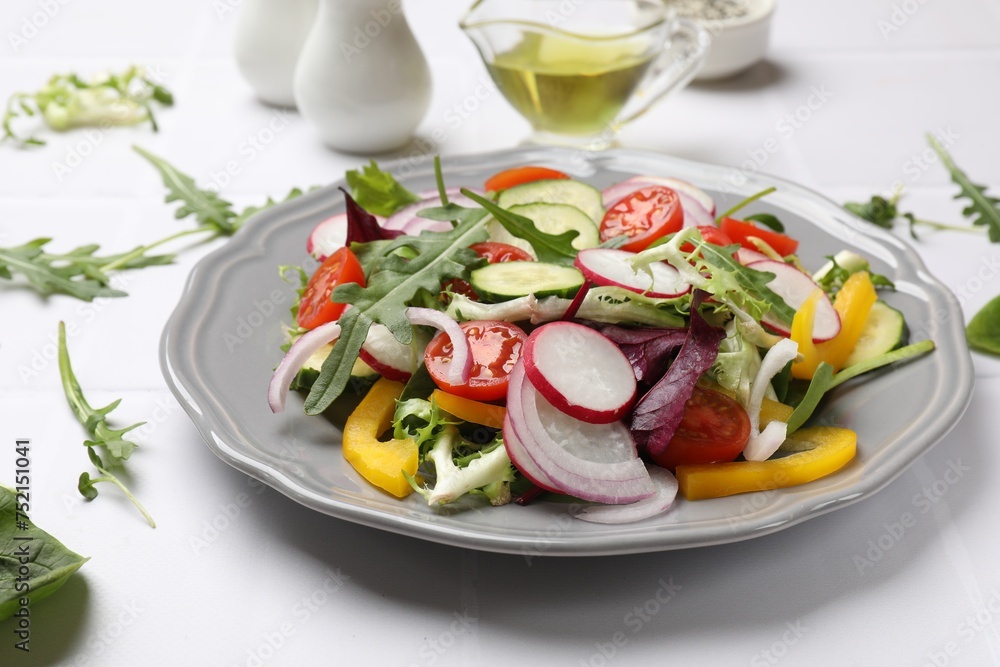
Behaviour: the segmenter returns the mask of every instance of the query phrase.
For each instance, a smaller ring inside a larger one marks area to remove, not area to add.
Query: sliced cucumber
[[[470,279],[474,290],[485,298],[495,301],[504,301],[534,294],[538,297],[557,296],[568,298],[574,296],[584,282],[583,274],[576,268],[539,262],[523,261],[490,264],[472,271]]]
[[[860,338],[854,350],[845,362],[845,368],[883,354],[903,345],[908,337],[908,333],[904,318],[901,312],[888,305],[883,301],[878,300],[873,305],[870,311]]]
[[[573,247],[579,250],[597,247],[600,243],[598,226],[582,211],[574,206],[565,204],[535,203],[512,206],[508,211],[531,219],[540,231],[557,236],[567,231],[576,231],[580,233],[572,242]]]
[[[517,186],[501,192],[497,202],[500,207],[508,209],[517,205],[538,203],[563,204],[574,206],[582,211],[597,224],[602,220],[605,212],[601,192],[583,182],[567,179],[560,180],[542,180]]]

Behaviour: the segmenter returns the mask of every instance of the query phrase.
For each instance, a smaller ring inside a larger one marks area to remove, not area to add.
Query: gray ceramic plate
[[[589,154],[566,150],[531,148],[445,160],[447,184],[480,186],[487,176],[506,167],[528,164],[550,165],[601,187],[637,174],[670,175],[691,181],[714,194],[721,210],[761,188],[776,184],[779,190],[753,209],[778,213],[791,233],[800,239],[804,265],[818,267],[826,256],[847,246],[872,259],[873,269],[894,279],[898,290],[885,298],[905,314],[914,339],[933,338],[938,350],[920,359],[843,385],[825,400],[815,420],[852,428],[859,434],[858,458],[837,474],[801,487],[698,502],[679,501],[668,514],[633,524],[606,527],[572,519],[570,505],[543,502],[529,506],[481,507],[445,512],[432,510],[416,494],[400,502],[367,485],[340,456],[338,429],[328,419],[304,416],[301,396],[291,395],[286,413],[273,415],[266,404],[266,386],[280,355],[282,320],[286,320],[294,291],[277,276],[280,264],[313,264],[305,253],[305,241],[314,224],[344,207],[336,184],[255,216],[241,233],[197,265],[161,339],[161,363],[166,380],[214,453],[236,468],[263,481],[307,507],[350,521],[437,542],[488,551],[545,555],[606,555],[664,550],[725,543],[771,533],[870,496],[891,481],[949,431],[967,407],[973,385],[972,363],[964,341],[963,322],[957,300],[929,274],[916,254],[899,240],[848,215],[834,203],[800,186],[763,175],[744,177],[733,170],[628,149]],[[407,162],[387,165],[414,191],[433,187],[432,164]]]

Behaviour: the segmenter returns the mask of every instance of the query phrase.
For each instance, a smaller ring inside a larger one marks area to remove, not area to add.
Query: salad
[[[595,503],[573,516],[602,524],[635,521],[668,511],[679,493],[688,501],[803,484],[836,472],[855,458],[858,435],[840,426],[806,426],[825,393],[848,379],[934,349],[929,339],[910,344],[904,315],[878,297],[893,284],[871,270],[866,259],[846,250],[829,256],[825,265],[810,273],[797,259],[798,242],[772,214],[736,216],[744,207],[774,189],[756,194],[718,216],[712,196],[689,182],[658,175],[635,176],[601,191],[550,167],[526,166],[500,172],[475,188],[447,188],[437,163],[437,191],[413,193],[374,163],[347,176],[346,211],[318,224],[305,243],[319,268],[281,267],[283,276],[297,275],[301,283],[283,357],[267,390],[271,410],[283,412],[290,389],[305,392],[304,412],[313,415],[348,404],[342,439],[342,454],[366,481],[399,499],[418,492],[430,506],[527,503],[544,494],[557,494]]]

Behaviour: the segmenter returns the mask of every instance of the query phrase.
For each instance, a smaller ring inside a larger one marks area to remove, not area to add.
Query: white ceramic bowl
[[[775,0],[749,0],[747,13],[737,18],[722,20],[701,20],[696,17],[690,17],[703,24],[713,37],[712,44],[705,63],[695,79],[701,81],[722,79],[742,72],[763,58],[767,50],[772,17],[775,9]]]

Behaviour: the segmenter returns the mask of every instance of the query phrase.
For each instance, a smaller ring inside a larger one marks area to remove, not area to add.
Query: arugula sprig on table
[[[83,80],[75,73],[53,75],[42,89],[31,93],[15,93],[9,98],[0,126],[3,132],[0,141],[11,139],[22,146],[41,146],[46,142],[33,136],[22,138],[15,133],[13,126],[16,119],[39,116],[55,131],[64,131],[78,127],[91,126],[131,125],[148,122],[154,132],[159,130],[153,111],[154,103],[172,107],[174,100],[172,93],[144,72],[144,68],[132,66],[120,73],[110,73],[89,82]]]
[[[128,252],[99,256],[100,245],[94,244],[82,246],[65,253],[47,253],[51,238],[37,238],[18,246],[0,248],[0,278],[11,280],[17,275],[27,280],[27,285],[43,296],[62,294],[86,301],[101,297],[124,297],[127,293],[111,286],[113,272],[170,264],[174,261],[176,254],[152,254],[159,247],[189,236],[203,236],[205,241],[220,237],[230,237],[238,231],[250,216],[278,203],[269,197],[262,206],[251,206],[240,211],[214,191],[197,187],[194,179],[159,157],[139,147],[133,148],[154,166],[160,174],[167,189],[166,203],[182,202],[174,215],[179,219],[193,217],[197,223],[195,227],[174,233],[151,243],[138,246]],[[302,194],[302,190],[295,188],[282,201],[287,201]]]
[[[898,188],[887,198],[880,195],[874,195],[866,202],[847,202],[844,207],[859,217],[880,227],[888,229],[893,228],[897,220],[904,219],[908,222],[909,232],[913,239],[920,240],[915,230],[919,226],[929,227],[935,229],[977,233],[986,228],[991,242],[1000,242],[1000,199],[986,194],[986,186],[975,184],[956,164],[939,140],[929,133],[926,139],[949,173],[954,183],[960,186],[960,192],[953,198],[958,199],[968,199],[970,203],[963,211],[963,215],[971,221],[973,226],[948,224],[919,218],[913,213],[900,211],[898,204],[903,192]]]
[[[108,415],[121,403],[119,399],[102,408],[93,408],[86,399],[71,366],[66,340],[65,323],[59,322],[58,359],[62,386],[68,402],[75,415],[91,438],[84,441],[89,458],[102,476],[94,478],[87,472],[82,473],[79,480],[78,489],[85,498],[92,501],[98,494],[95,484],[106,482],[117,486],[136,507],[151,527],[155,528],[155,522],[144,507],[122,482],[106,468],[125,463],[137,446],[134,442],[125,439],[124,435],[146,423],[141,422],[119,429],[112,428],[108,423]],[[102,450],[111,465],[106,465],[98,449]]]

